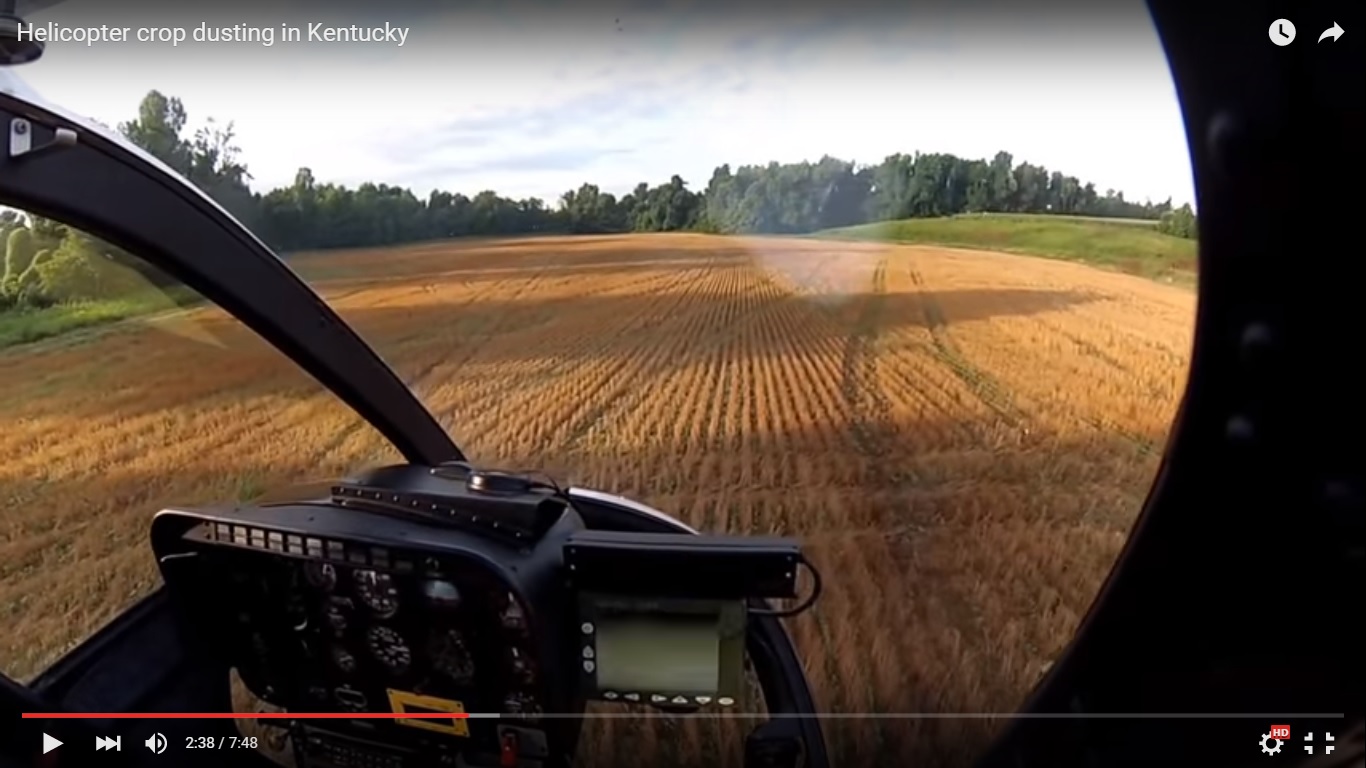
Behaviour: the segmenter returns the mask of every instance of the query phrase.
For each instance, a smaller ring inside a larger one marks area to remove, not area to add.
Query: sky
[[[14,69],[43,98],[112,126],[133,117],[140,99],[152,88],[183,100],[193,128],[209,117],[232,122],[256,189],[288,185],[301,165],[321,180],[349,184],[374,181],[409,187],[423,197],[434,187],[471,195],[485,189],[555,201],[562,192],[588,181],[620,194],[642,181],[660,184],[676,173],[701,190],[716,166],[816,160],[826,154],[871,165],[892,153],[936,152],[989,159],[998,149],[1140,200],[1194,202],[1190,162],[1176,94],[1160,43],[1141,0],[1049,6],[986,0],[936,4],[851,0],[814,6],[687,0],[640,2],[517,0],[441,3],[277,2],[143,7],[98,0],[69,0],[24,14],[27,21],[81,27],[108,23],[132,28],[242,25],[273,28],[276,43],[51,42],[41,60]],[[409,27],[406,42],[336,43],[280,40],[280,24],[309,24]]]

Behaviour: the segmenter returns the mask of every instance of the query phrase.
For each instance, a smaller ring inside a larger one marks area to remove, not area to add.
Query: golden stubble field
[[[706,530],[802,536],[826,578],[825,595],[814,612],[789,622],[823,709],[833,713],[996,712],[1014,709],[1065,644],[1107,574],[1151,482],[1185,379],[1194,318],[1193,292],[1076,264],[983,252],[791,239],[649,235],[445,243],[303,256],[296,267],[376,346],[478,462],[551,470],[560,480],[635,496]],[[274,351],[215,309],[149,318],[0,352],[0,611],[0,664],[11,676],[28,677],[158,583],[145,525],[161,506],[250,497],[276,485],[324,479],[397,456],[371,431]],[[984,720],[827,720],[831,749],[849,765],[956,762],[969,757],[995,726]],[[597,757],[712,753],[716,765],[738,759],[738,730],[723,723],[593,721],[583,748]]]

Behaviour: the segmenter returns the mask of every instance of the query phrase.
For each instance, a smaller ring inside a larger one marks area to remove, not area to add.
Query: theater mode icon
[[[1328,732],[1324,732],[1322,741],[1322,745],[1323,750],[1321,754],[1327,755],[1333,753],[1335,748],[1333,744],[1334,738],[1333,734]],[[1306,753],[1311,755],[1315,754],[1314,749],[1314,732],[1308,732],[1304,738],[1304,749]]]

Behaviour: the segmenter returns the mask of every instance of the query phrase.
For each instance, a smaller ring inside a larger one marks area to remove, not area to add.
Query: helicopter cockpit
[[[1298,139],[1359,162],[1361,112],[1321,86],[1349,82],[1345,45],[1282,47],[1174,0],[1135,4],[1148,57],[1184,172],[1194,165],[1201,212],[1094,193],[1093,185],[999,153],[994,160],[898,150],[878,166],[838,160],[716,168],[707,194],[687,189],[681,174],[615,199],[588,183],[559,202],[433,191],[428,201],[388,184],[320,184],[309,169],[267,193],[223,185],[276,217],[261,228],[195,181],[181,152],[232,167],[231,132],[181,137],[182,105],[152,90],[138,116],[162,119],[139,140],[46,102],[7,69],[44,55],[9,2],[0,0],[0,220],[5,272],[0,284],[0,497],[0,766],[85,764],[93,742],[97,764],[337,768],[566,768],[574,764],[800,766],[969,763],[1021,767],[1217,762],[1257,741],[1267,723],[1312,722],[1315,733],[1359,718],[1359,628],[1341,608],[1360,587],[1360,444],[1350,355],[1341,355],[1352,281],[1282,269],[1284,253],[1340,253],[1327,229],[1301,232],[1303,221],[1350,218],[1350,199],[1322,194],[1343,171],[1284,151]],[[1075,218],[1130,243],[1112,252],[1069,230],[1105,258],[1010,253],[994,223],[1017,215],[1031,228]],[[151,284],[151,303],[56,301],[64,279],[99,282],[121,273]],[[864,237],[915,219],[985,228],[970,254],[947,228],[925,243]],[[872,14],[867,83],[886,83],[893,39]],[[614,121],[615,90],[570,103],[568,122]],[[233,77],[280,66],[282,45],[234,61]],[[769,228],[707,229],[706,202]],[[1116,83],[1089,49],[1057,66]],[[361,219],[407,239],[329,237]],[[1086,10],[1032,29],[1072,40]],[[822,118],[846,95],[811,56],[812,81],[831,86]],[[407,120],[435,100],[421,93],[387,103]],[[528,131],[556,121],[533,109],[509,112]],[[1010,29],[1021,45],[1017,70],[1042,41]],[[1293,608],[1316,628],[1265,618]],[[484,115],[461,124],[477,146]],[[1100,203],[1138,215],[1118,225]],[[721,21],[696,36],[711,47]]]

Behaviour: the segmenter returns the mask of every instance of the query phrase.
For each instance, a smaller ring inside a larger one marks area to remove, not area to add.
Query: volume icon
[[[110,738],[102,736],[96,736],[96,751],[109,751],[107,750],[121,751],[121,736]]]
[[[147,738],[144,743],[147,748],[156,754],[161,754],[167,749],[167,741],[164,735],[160,733],[156,733]]]

